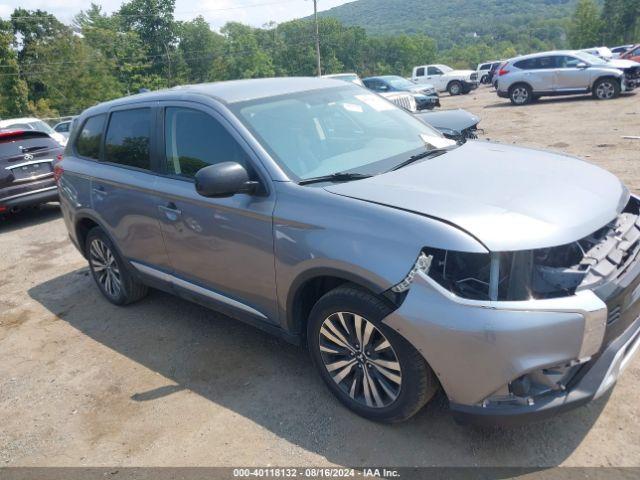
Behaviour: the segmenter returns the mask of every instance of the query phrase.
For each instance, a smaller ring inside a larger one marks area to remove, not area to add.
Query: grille
[[[402,108],[409,111],[416,111],[415,101],[413,97],[409,95],[404,95],[391,98],[390,99],[393,103]]]

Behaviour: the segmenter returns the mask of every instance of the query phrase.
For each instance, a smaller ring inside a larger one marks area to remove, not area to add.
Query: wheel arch
[[[100,227],[104,230],[104,228],[96,218],[88,214],[84,214],[76,218],[74,226],[76,239],[79,248],[82,254],[86,257],[86,253],[85,249],[86,241],[88,235],[91,230],[96,227]]]
[[[510,85],[508,91],[508,92],[510,96],[514,88],[521,85],[528,87],[531,90],[532,94],[535,94],[533,87],[528,82],[524,81],[517,81]]]
[[[303,272],[293,282],[287,296],[286,315],[286,323],[288,331],[299,335],[303,343],[306,341],[306,326],[309,314],[317,301],[326,293],[344,284],[350,284],[368,291],[382,299],[394,308],[398,308],[382,295],[385,289],[377,285],[370,280],[351,272],[330,267],[326,268],[320,267]]]

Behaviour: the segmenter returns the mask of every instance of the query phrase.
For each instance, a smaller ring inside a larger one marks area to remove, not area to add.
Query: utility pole
[[[320,46],[319,31],[317,11],[317,0],[313,0],[314,8],[315,30],[316,55],[317,57],[317,74],[319,78],[321,75],[321,67]]]

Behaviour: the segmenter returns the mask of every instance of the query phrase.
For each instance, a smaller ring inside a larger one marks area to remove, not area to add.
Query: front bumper
[[[520,423],[547,416],[587,403],[610,389],[640,343],[640,275],[637,264],[628,274],[629,281],[604,297],[602,292],[582,291],[570,297],[540,300],[497,302],[476,301],[463,299],[446,290],[421,271],[417,274],[401,306],[384,320],[418,349],[434,371],[449,399],[453,413],[463,420],[487,424]],[[560,388],[522,398],[512,395],[511,384],[525,376],[569,365],[577,372]],[[608,325],[611,300],[624,307],[614,325]]]
[[[430,110],[441,106],[439,97],[436,93],[435,95],[421,95],[420,97],[416,97],[416,107],[418,111],[427,109]]]

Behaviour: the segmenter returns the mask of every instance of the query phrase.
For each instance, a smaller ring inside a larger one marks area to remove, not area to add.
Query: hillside
[[[321,12],[321,16],[337,18],[345,24],[362,26],[370,34],[396,34],[400,33],[415,34],[425,34],[437,40],[440,48],[448,48],[455,44],[471,42],[478,37],[488,39],[514,41],[513,36],[530,35],[542,41],[550,41],[555,44],[564,42],[565,23],[573,11],[578,0],[359,0]]]

